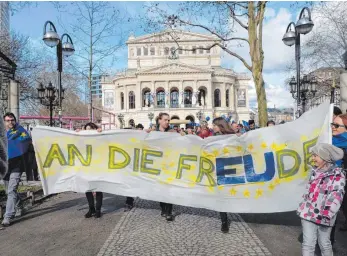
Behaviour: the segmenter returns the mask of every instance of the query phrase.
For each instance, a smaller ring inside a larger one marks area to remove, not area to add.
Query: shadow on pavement
[[[278,225],[295,226],[301,226],[300,218],[297,216],[295,211],[291,211],[293,212],[272,213],[251,214],[246,213],[240,214],[244,221],[249,223],[260,224]]]
[[[64,210],[72,207],[79,206],[77,210],[80,211],[88,209],[87,200],[81,193],[81,197],[74,199],[58,203],[50,207],[43,208],[39,208],[41,204],[35,206],[27,211],[23,217],[17,218],[12,221],[13,225],[18,222],[21,222],[42,216],[46,214],[52,213],[58,211]],[[102,213],[105,214],[113,212],[120,211],[123,207],[125,201],[125,197],[108,194],[105,193],[104,196],[102,208]]]

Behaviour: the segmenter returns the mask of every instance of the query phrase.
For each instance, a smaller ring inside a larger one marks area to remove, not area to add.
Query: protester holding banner
[[[3,118],[4,118],[5,126],[7,132],[8,148],[8,170],[4,177],[4,179],[7,195],[6,210],[2,224],[4,226],[8,226],[11,224],[10,221],[15,215],[19,217],[22,215],[22,207],[21,200],[17,191],[21,176],[23,171],[25,167],[25,161],[24,157],[28,150],[28,148],[31,142],[31,138],[26,130],[22,126],[17,123],[15,115],[12,113],[6,113]]]
[[[88,212],[85,214],[85,218],[90,218],[93,216],[96,218],[100,218],[101,216],[101,210],[103,198],[103,193],[101,192],[95,192],[96,202],[96,204],[94,204],[94,199],[93,192],[89,191],[85,193],[88,202],[89,208]],[[84,126],[84,130],[97,130],[99,129],[97,125],[91,122],[89,123],[88,123]]]
[[[158,120],[158,125],[156,131],[163,132],[168,132],[170,129],[169,123],[170,119],[170,116],[166,113],[159,113]],[[173,215],[172,214],[173,205],[168,203],[160,202],[161,212],[161,216],[166,218],[167,221],[173,221],[174,219]]]
[[[214,134],[215,136],[222,135],[231,134],[235,134],[235,132],[229,125],[225,120],[224,118],[220,117],[213,119],[213,126]],[[220,212],[221,222],[222,222],[221,227],[221,231],[224,233],[228,233],[229,230],[228,217],[226,212]]]
[[[345,184],[345,176],[341,168],[334,163],[343,158],[343,150],[326,143],[321,143],[314,146],[311,151],[312,155],[313,169],[307,186],[307,190],[303,196],[303,200],[300,204],[297,212],[301,220],[303,232],[302,256],[314,256],[316,243],[318,237],[318,242],[322,255],[333,255],[332,246],[330,239],[331,230],[335,223],[336,217],[342,202],[343,196],[345,192],[344,188]]]

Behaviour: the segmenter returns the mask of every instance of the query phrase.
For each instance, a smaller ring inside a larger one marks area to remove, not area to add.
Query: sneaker
[[[124,209],[125,207],[124,212],[130,211],[133,207],[133,205],[129,204],[125,204]]]
[[[221,229],[222,232],[224,233],[228,233],[229,231],[229,227],[228,222],[222,222]]]
[[[173,221],[174,220],[174,216],[171,214],[167,214],[166,216],[166,220],[169,221]]]
[[[19,209],[16,209],[15,217],[21,217],[23,214],[23,209],[21,208],[17,208]]]
[[[9,218],[4,218],[1,224],[2,224],[2,226],[6,227],[10,226],[11,223]]]

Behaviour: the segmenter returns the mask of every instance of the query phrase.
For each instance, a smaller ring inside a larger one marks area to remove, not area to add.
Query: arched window
[[[170,107],[173,108],[178,108],[179,106],[179,93],[177,89],[173,89],[170,94]]]
[[[159,90],[157,93],[157,107],[160,108],[165,108],[165,94],[164,90]]]
[[[129,109],[135,109],[135,95],[133,91],[130,91],[129,94]]]
[[[191,107],[192,105],[192,91],[189,89],[185,89],[184,92],[184,106],[187,107]]]
[[[198,98],[198,102],[199,106],[205,106],[206,104],[206,93],[205,89],[200,89],[199,92]]]
[[[121,110],[125,109],[124,108],[124,94],[122,91],[120,95],[121,99]]]
[[[164,55],[169,55],[169,47],[165,47],[164,51]]]
[[[226,92],[226,107],[229,107],[229,89],[227,89]]]
[[[143,90],[142,99],[142,106],[145,107],[150,107],[151,101],[150,103],[151,99],[151,94],[150,89],[145,89]]]
[[[214,91],[214,107],[219,107],[221,106],[220,91],[221,90],[217,89]]]

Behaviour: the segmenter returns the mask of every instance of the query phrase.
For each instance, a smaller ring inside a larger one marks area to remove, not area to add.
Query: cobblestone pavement
[[[218,212],[207,210],[178,206],[174,206],[174,211],[176,218],[174,222],[168,222],[160,216],[159,203],[139,199],[136,203],[136,207],[122,217],[101,249],[98,256],[104,256],[115,255],[120,256],[124,255],[131,256],[176,256],[180,255],[185,256],[229,256],[236,255],[240,256],[249,255],[272,255],[269,251],[254,233],[238,214],[229,214],[230,226],[230,230],[228,234],[224,234],[220,231],[221,223]]]

